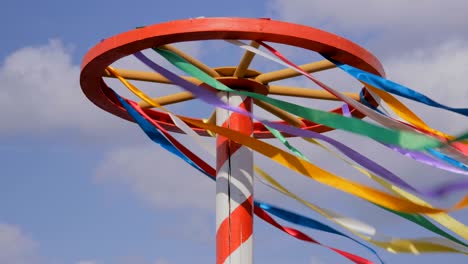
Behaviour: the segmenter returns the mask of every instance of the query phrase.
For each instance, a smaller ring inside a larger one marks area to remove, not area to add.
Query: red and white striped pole
[[[216,228],[217,264],[229,263],[230,264],[252,264],[253,260],[253,154],[250,149],[221,136],[217,136],[217,163],[216,194]],[[216,108],[216,121],[217,125],[232,129],[247,135],[251,135],[253,131],[252,119],[246,116],[223,109]],[[223,101],[232,106],[236,106],[252,112],[252,99],[224,92],[219,94]]]

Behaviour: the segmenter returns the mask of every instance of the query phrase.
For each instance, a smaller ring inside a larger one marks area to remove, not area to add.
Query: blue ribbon
[[[453,166],[460,168],[464,170],[468,170],[468,166],[461,162],[433,149],[428,148],[426,151],[436,158],[441,160]],[[385,115],[385,114],[367,101],[364,96],[363,89],[360,93],[360,102],[369,107],[383,115]]]
[[[317,230],[342,236],[354,241],[365,247],[375,255],[378,257],[381,263],[384,263],[382,259],[379,256],[377,252],[370,247],[359,241],[331,227],[316,220],[285,210],[275,206],[261,202],[255,201],[255,205],[259,207],[273,215],[291,223]]]
[[[360,98],[360,102],[370,108],[379,113],[383,115],[385,115],[382,111],[375,106],[373,105],[368,101],[367,100],[364,95],[364,90],[361,90],[360,95],[359,93]]]
[[[162,132],[155,127],[147,120],[136,111],[131,105],[126,102],[126,100],[121,97],[116,93],[115,94],[122,105],[142,129],[149,138],[154,142],[158,144],[165,149],[179,157],[196,169],[206,175],[210,178],[212,178],[207,172],[202,169],[197,165],[190,159],[181,152],[164,136]]]
[[[460,168],[466,170],[468,170],[468,166],[461,162],[446,155],[445,154],[435,150],[436,149],[427,149],[428,152],[435,157],[448,163],[452,165]]]
[[[179,150],[165,137],[163,133],[147,120],[139,113],[124,99],[116,93],[115,94],[122,105],[150,139],[164,148],[182,159],[196,169],[209,177],[210,179],[215,180],[214,178],[198,166],[190,159]],[[255,205],[258,206],[274,215],[283,219],[288,222],[316,229],[346,237],[362,245],[375,254],[382,264],[383,262],[377,252],[368,246],[324,224],[309,218],[263,203],[254,201]]]
[[[359,80],[375,87],[393,94],[401,96],[411,100],[425,104],[430,106],[447,110],[466,116],[468,116],[468,108],[455,108],[443,105],[433,100],[425,95],[411,89],[407,87],[384,78],[368,72],[358,69],[354,67],[334,60],[322,54],[324,57],[333,63],[342,70]]]

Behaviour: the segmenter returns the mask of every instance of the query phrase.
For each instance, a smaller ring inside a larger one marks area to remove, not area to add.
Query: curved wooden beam
[[[243,56],[238,66],[237,66],[235,71],[234,74],[235,77],[244,77],[247,70],[249,66],[255,55],[255,53],[248,51],[246,51]],[[251,41],[250,46],[257,48],[261,45],[255,41]]]
[[[304,123],[297,117],[277,107],[263,101],[255,100],[254,98],[254,104],[260,107],[274,115],[290,124],[294,126],[300,127],[304,125]]]
[[[168,84],[172,84],[172,82],[158,73],[154,72],[139,71],[135,70],[119,69],[115,69],[115,70],[119,75],[128,80],[144,81]],[[197,85],[199,85],[203,82],[195,78],[186,76],[182,76],[180,77],[188,81]],[[114,78],[116,77],[106,70],[105,70],[102,77],[107,77]]]
[[[307,98],[319,99],[324,100],[340,100],[330,93],[324,90],[304,88],[299,87],[283,86],[275,86],[271,85],[273,86],[269,86],[269,94],[298,97]],[[357,101],[359,101],[360,97],[358,93],[344,92],[342,93],[348,96]]]
[[[180,56],[186,60],[190,63],[206,73],[212,77],[220,77],[219,73],[218,73],[213,69],[200,61],[194,58],[175,47],[175,46],[167,44],[167,45],[160,46],[159,48],[165,49],[173,52]]]
[[[265,84],[276,81],[294,77],[302,75],[300,73],[292,69],[287,68],[280,70],[261,74],[254,79],[261,83]],[[299,66],[300,68],[309,73],[321,71],[337,67],[333,63],[327,60],[322,60],[320,61],[314,62],[306,64]]]
[[[192,93],[188,92],[182,92],[178,93],[165,96],[157,97],[151,99],[161,105],[167,105],[186,101],[191,100],[195,98]],[[142,108],[152,108],[152,106],[146,102],[145,101],[141,101],[137,104]]]

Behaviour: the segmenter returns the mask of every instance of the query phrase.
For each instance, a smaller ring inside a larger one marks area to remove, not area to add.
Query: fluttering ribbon
[[[436,135],[448,139],[454,139],[454,136],[449,135],[442,132],[434,129],[430,127],[418,116],[396,98],[390,94],[373,86],[363,82],[368,91],[371,91],[386,103],[397,115],[403,119],[416,127],[426,133]]]
[[[361,173],[372,179],[389,191],[394,193],[404,198],[413,202],[431,206],[429,203],[416,196],[405,191],[389,183],[368,171],[356,165],[342,157],[324,145],[317,141],[312,139],[304,139],[307,141],[315,144],[319,146],[323,149],[349,165]],[[388,209],[388,211],[415,223],[430,231],[431,231],[453,241],[454,242],[464,246],[468,246],[466,244],[442,230],[420,215],[416,214],[407,214],[401,213]],[[440,213],[442,214],[430,214],[428,216],[443,226],[465,239],[468,239],[468,228],[464,225],[446,214]]]
[[[459,249],[454,249],[449,246],[448,247],[444,249],[444,245],[437,245],[437,243],[436,243],[435,247],[433,243],[435,240],[432,241],[430,240],[425,242],[423,241],[418,245],[422,245],[425,243],[428,245],[424,247],[430,249],[426,252],[430,252],[435,250],[436,251],[438,250],[444,252],[452,251],[455,252],[460,252],[464,253],[463,251],[459,251]],[[184,121],[188,123],[192,123],[193,125],[197,125],[197,121],[198,123],[199,121],[187,119],[181,120]],[[207,125],[209,126],[205,129],[209,129],[211,131],[215,130],[214,131],[219,134],[219,131],[216,131],[215,126],[213,126]],[[411,246],[411,244],[408,244],[407,246],[403,246],[407,251],[409,245]],[[196,166],[193,166],[196,168],[200,170],[200,167]],[[135,104],[132,106],[136,108],[138,106]],[[400,243],[400,248],[403,244],[405,243]],[[183,124],[179,122],[178,126]],[[459,204],[462,206],[463,206],[463,202]],[[279,212],[278,210],[274,210],[272,211]],[[381,242],[377,242],[373,244],[377,244]],[[379,246],[385,247],[383,244]],[[170,117],[174,120],[173,116]],[[405,252],[404,249],[403,251],[399,251],[401,252]],[[301,154],[299,153],[301,152],[297,153],[295,154]],[[409,216],[413,216],[411,215],[406,215]],[[257,211],[257,207],[255,210]],[[281,217],[277,215],[277,216],[281,218]],[[462,243],[464,242],[458,241]],[[140,111],[142,112],[141,108]],[[429,221],[426,222],[430,223]],[[326,229],[329,231],[331,230]],[[347,235],[342,234],[345,236]],[[176,121],[173,122],[176,123]],[[256,204],[259,205],[259,203]],[[272,131],[273,132],[276,130]],[[394,212],[397,213],[399,212]],[[455,242],[454,239],[453,241]],[[339,253],[338,250],[337,252]],[[361,263],[363,262],[358,262]],[[144,99],[143,97],[142,99]],[[345,107],[344,105],[343,107]],[[219,128],[218,126],[217,128]],[[290,211],[289,213],[291,213]],[[314,219],[313,221],[315,221]],[[315,223],[317,223],[316,221]],[[319,224],[318,226],[320,226]],[[318,229],[320,229],[319,227]],[[448,236],[450,236],[449,234]],[[332,250],[334,250],[333,248]],[[397,249],[396,251],[398,251]],[[128,109],[127,110],[128,112]],[[310,222],[309,223],[310,225]]]
[[[468,108],[455,108],[443,105],[433,100],[425,95],[411,89],[407,87],[371,73],[367,72],[346,64],[337,61],[332,59],[326,55],[322,54],[325,58],[332,62],[338,67],[355,78],[363,82],[372,86],[386,91],[406,98],[417,102],[425,104],[429,106],[447,110],[466,116],[468,116]]]
[[[426,149],[429,153],[438,158],[439,159],[435,159],[422,152],[414,151],[407,150],[396,146],[387,145],[383,144],[386,146],[404,155],[405,156],[422,163],[444,170],[459,174],[463,174],[468,175],[468,166],[459,161],[452,158],[443,153],[439,152],[434,149]],[[362,91],[360,94],[360,101],[365,104],[369,107],[373,108],[374,106],[367,101],[364,97]],[[375,108],[374,110],[378,111],[383,114],[379,109]]]
[[[423,246],[429,243],[426,241],[421,242],[412,240],[404,240],[392,238],[386,239],[393,242],[387,242],[379,241],[378,243],[374,243],[376,241],[370,240],[369,241],[381,247],[384,243],[386,250],[396,250],[395,247],[399,248],[400,251],[405,252],[410,252],[414,251],[414,247],[420,251],[430,250],[431,252],[435,251],[439,251],[446,252],[448,247],[443,242],[441,247],[434,246],[430,247]],[[187,134],[194,138],[196,142],[200,141],[196,139],[197,135],[190,130],[192,130],[181,122],[177,122],[178,126]],[[436,233],[444,235],[457,242],[457,240],[436,227],[437,226],[433,226],[433,230],[435,227]],[[162,109],[168,112],[174,120],[180,120],[167,110],[160,106],[155,103],[153,103],[154,106]],[[135,88],[132,89],[136,94],[144,99],[144,94],[139,91],[134,90]],[[117,75],[117,77],[123,81],[126,86],[130,86],[132,88],[127,82]],[[402,249],[406,247],[402,245],[410,245],[410,248]],[[347,226],[349,226],[350,220],[346,220]],[[423,223],[423,227],[427,228],[427,224]],[[111,68],[110,70],[111,72],[117,74]],[[284,189],[282,186],[277,184],[275,185]],[[341,217],[340,223],[345,220]],[[260,169],[256,167],[257,173]],[[262,176],[266,177],[264,171]],[[208,146],[201,146],[206,149]],[[363,228],[361,227],[357,230],[362,230]],[[418,221],[412,221],[418,224]],[[209,153],[213,151],[208,150]],[[356,223],[355,219],[353,222]],[[379,237],[384,237],[383,235]],[[365,237],[361,237],[365,239]]]
[[[468,171],[468,165],[465,164],[457,160],[452,158],[449,156],[445,154],[440,152],[433,149],[428,149],[427,151],[434,156],[435,156],[444,161],[454,166],[461,168],[466,171]]]
[[[278,59],[238,40],[226,40],[229,42],[242,48],[285,66],[302,74],[327,91],[331,93],[341,100],[351,105],[372,119],[388,127],[392,127],[405,130],[411,129],[411,126],[402,123],[385,116],[382,112],[373,106],[366,104],[369,108],[364,107],[345,95],[327,86],[313,77],[313,76],[299,68],[299,67],[288,60],[280,53],[270,46],[260,41],[259,43],[280,59]],[[418,130],[429,131],[434,134],[448,137],[449,139],[453,140],[453,137],[428,127],[424,122],[407,108],[404,107],[401,109],[396,108],[399,115],[405,119],[409,120],[410,122],[419,126],[420,127],[412,127]],[[463,151],[463,153],[468,152],[468,148],[467,146],[457,142],[451,142],[449,147],[452,147]],[[468,137],[468,132],[455,139],[455,141],[461,141]],[[365,103],[366,101],[361,92],[361,101]],[[393,101],[398,101],[389,94],[385,98],[393,98]],[[369,89],[368,91],[375,96],[373,91],[377,89]],[[379,115],[374,112],[370,111],[370,108],[383,115]],[[387,100],[387,103],[392,104],[392,100]],[[463,156],[459,156],[459,158],[464,158]],[[366,87],[370,85],[365,84]],[[392,107],[394,110],[395,106]]]
[[[331,227],[316,220],[309,218],[303,216],[299,214],[291,212],[273,205],[262,202],[255,202],[256,205],[266,211],[286,221],[309,228],[314,229],[333,234],[344,237],[353,241],[368,249],[370,251],[375,255],[378,256],[377,252],[368,246],[357,240]]]
[[[362,82],[368,90],[373,92],[389,105],[396,114],[413,125],[419,130],[427,134],[431,134],[439,136],[452,141],[455,137],[444,133],[434,129],[430,127],[420,118],[402,103],[397,99],[390,94],[371,85],[365,82]],[[431,154],[436,152],[440,155],[433,155],[453,165],[464,169],[464,167],[459,165],[464,165],[464,164],[453,159],[433,149],[427,149]],[[462,143],[458,143],[458,145],[452,145],[452,147],[460,151],[460,147],[464,145]],[[364,100],[365,105],[369,105],[367,101]]]
[[[222,135],[248,147],[270,158],[276,162],[305,176],[316,180],[322,183],[352,194],[391,209],[399,211],[414,213],[438,213],[448,211],[443,209],[430,208],[426,206],[421,206],[393,196],[355,182],[345,180],[322,169],[308,162],[298,158],[282,150],[261,141],[246,136],[236,132],[212,125],[204,123],[194,119],[184,117],[183,120],[198,127],[203,128]],[[177,75],[158,65],[150,60],[140,52],[136,52],[135,56],[172,82],[191,92],[200,99],[218,107],[248,115],[255,119],[260,120],[265,124],[274,128],[288,133],[293,131],[304,137],[312,137],[317,136],[311,131],[303,130],[290,126],[271,122],[257,118],[252,114],[234,107],[227,105],[223,102],[214,94],[210,91],[186,81]],[[457,210],[468,206],[468,198],[466,197],[449,210]],[[192,65],[176,55],[180,63],[188,63],[182,65]],[[148,102],[152,99],[148,97],[144,100]],[[276,154],[281,152],[282,156]],[[237,92],[245,94],[246,92]]]
[[[286,221],[313,228],[323,231],[333,233],[344,236],[364,246],[378,257],[383,264],[378,254],[374,250],[350,237],[315,220],[309,219],[299,215],[284,210],[280,210],[259,202],[256,202],[255,212],[264,220],[277,227],[281,230],[302,240],[321,244],[299,231],[286,227],[281,226],[270,217],[258,209],[260,208],[272,212],[277,216],[286,220]],[[166,148],[171,145],[161,136],[153,137],[157,133],[149,127],[150,124],[147,119],[142,119],[142,116],[138,116],[135,114],[143,114],[141,109],[135,110],[137,104],[132,104],[133,110],[122,98],[118,98],[130,114],[141,126],[148,135],[151,138],[157,142],[162,146]],[[420,246],[421,242],[414,242],[408,243],[414,248],[423,252],[428,249],[431,252],[437,251],[446,252],[464,252],[452,248],[439,245],[427,241],[428,246],[422,247]],[[369,261],[355,255],[333,248],[324,246],[342,255],[356,263],[370,263]],[[176,152],[176,148],[172,147],[170,151],[180,157],[187,161],[186,156]],[[385,245],[387,249],[391,249],[388,242],[376,242],[379,246]],[[395,239],[390,243],[398,245],[402,243]],[[160,127],[161,129],[167,137],[167,133]],[[409,247],[399,246],[408,250]],[[303,219],[302,222],[298,222],[299,219]],[[406,251],[400,249],[401,253]],[[192,166],[193,162],[189,162]],[[158,123],[153,123],[154,125]]]
[[[387,250],[393,252],[457,252],[465,254],[467,245],[449,234],[440,229],[422,216],[405,214],[400,213],[387,209],[386,210],[415,223],[458,244],[462,245],[463,247],[451,244],[437,238],[413,239],[401,239],[373,233],[375,229],[354,219],[345,218],[334,213],[312,205],[296,195],[291,193],[260,168],[254,165],[255,172],[261,176],[261,180],[265,180],[270,187],[294,199],[320,213],[329,219],[333,219],[337,223],[346,229],[363,239]],[[300,224],[296,221],[299,221],[307,227],[326,232],[335,233],[340,231],[332,230],[324,224],[312,219],[308,219],[300,215],[281,209],[273,209],[277,207],[256,202],[257,205],[276,216],[293,223]],[[155,106],[169,114],[176,125],[178,127],[195,142],[204,149],[212,156],[216,156],[213,148],[208,146],[197,134],[180,119],[165,108],[154,103]],[[296,156],[308,160],[300,151],[289,145],[286,139],[276,130],[269,128],[272,133],[277,134],[276,137],[285,142],[284,144],[293,151]],[[317,141],[313,142],[351,165],[355,167],[355,165],[345,160]],[[344,234],[338,234],[349,238],[367,248],[380,259],[377,253],[370,248]],[[374,239],[367,237],[368,233],[373,237],[379,237],[378,242]],[[360,234],[363,230],[367,230],[364,234]],[[344,104],[343,108],[348,106]],[[122,77],[117,76],[120,80]],[[370,175],[371,178],[376,176]],[[265,206],[270,209],[266,210]],[[312,139],[304,139],[311,141]],[[358,168],[359,171],[363,170]]]
[[[412,129],[405,124],[396,121],[384,115],[382,115],[370,108],[366,106],[361,104],[348,96],[330,87],[318,80],[313,76],[309,73],[305,71],[287,59],[280,53],[276,50],[262,41],[257,42],[264,47],[274,55],[273,56],[258,49],[246,44],[241,41],[237,40],[226,40],[226,41],[246,50],[247,50],[273,61],[297,72],[304,76],[310,80],[342,101],[353,107],[360,112],[364,114],[371,119],[389,128],[396,129],[404,131],[411,131]]]
[[[136,103],[128,102],[117,94],[116,93],[117,98],[130,115],[140,126],[149,138],[182,159],[186,162],[214,180],[215,178],[215,170],[191,152],[181,144],[159,125],[144,114],[141,108],[140,109]],[[343,256],[357,264],[371,264],[372,262],[366,259],[348,252],[324,245],[302,232],[293,228],[282,226],[272,218],[261,208],[256,204],[253,212],[263,220],[276,227],[282,231],[298,239],[323,246]]]
[[[466,238],[466,231],[461,232],[463,231],[461,230],[466,230],[466,227],[455,220],[455,219],[451,218],[447,215],[443,216],[435,215],[431,215],[432,217],[442,224],[448,227],[453,231],[454,231],[459,234],[462,232],[461,235]],[[411,196],[409,194],[404,192],[400,192],[400,194],[406,197],[407,197]],[[459,188],[454,186],[461,186],[452,184],[452,187]],[[445,188],[445,191],[446,191],[451,188]],[[413,157],[417,157],[413,152]],[[413,202],[414,201],[418,199],[413,198]],[[444,192],[444,191],[440,191],[439,194]],[[419,199],[419,202],[423,202],[423,201]],[[443,188],[439,190],[444,190],[444,188]],[[445,187],[449,187],[451,186],[447,186]],[[251,48],[250,46],[247,47]],[[425,203],[425,204],[429,205],[426,203]]]
[[[427,149],[427,151],[447,163],[442,162],[427,155],[421,152],[408,150],[395,146],[383,144],[393,150],[402,154],[403,155],[425,164],[444,170],[459,174],[463,174],[468,175],[468,166],[467,166],[461,162],[454,159],[444,154],[433,149]],[[347,104],[342,104],[342,111],[343,115],[347,117],[352,117]],[[376,108],[367,101],[364,97],[361,91],[360,98],[361,102],[365,103],[369,107],[374,108],[374,110],[378,111],[383,114],[380,110]],[[449,167],[446,163],[453,165]],[[455,167],[461,168],[461,170]]]
[[[228,40],[228,41],[245,49],[252,50],[256,50],[258,55],[259,54],[286,66],[300,73],[324,89],[343,101],[351,105],[363,113],[364,113],[370,118],[388,127],[393,127],[402,129],[406,129],[406,127],[400,123],[393,120],[385,116],[380,115],[353,100],[349,97],[330,87],[321,82],[307,72],[306,72],[296,65],[288,60],[283,55],[273,48],[265,43],[261,41],[258,42],[281,60],[279,61],[251,46],[247,46],[241,42],[236,40]],[[468,135],[468,132],[456,139],[456,141],[465,139]],[[467,112],[468,109],[456,109],[463,112]],[[376,92],[377,89],[372,89],[372,92]],[[380,76],[373,75],[382,79]],[[451,110],[455,110],[454,108],[450,108]],[[438,106],[442,107],[441,105]]]
[[[345,149],[345,153],[352,153],[348,156],[367,168],[395,184],[404,188],[424,195],[438,197],[453,191],[468,188],[468,181],[466,181],[446,184],[434,190],[424,191],[417,190],[397,176],[369,159],[338,142],[326,138],[327,142],[331,142],[341,150]],[[276,106],[283,109],[284,105],[289,103],[276,99],[272,99],[277,103],[276,105],[270,101],[271,98],[255,93],[240,91],[236,91],[226,86],[189,63],[176,54],[170,51],[159,49],[154,49],[170,62],[188,74],[221,91],[230,92],[248,96],[259,100],[263,100]],[[206,90],[200,90],[200,88],[192,88],[196,85],[191,84],[191,88],[185,87],[191,92],[199,95],[201,99],[205,98],[207,102],[211,103],[219,107],[229,107],[219,101],[216,96]],[[161,73],[161,67],[147,58],[146,56],[139,52],[134,54],[138,59],[154,70]],[[181,82],[181,78],[177,76],[165,76],[170,80],[179,85],[189,84],[187,81]],[[313,135],[307,137],[318,137],[325,138],[327,137],[311,131],[307,131],[296,128],[302,135],[305,133]],[[279,140],[295,153],[298,152],[290,147],[283,139]],[[259,120],[269,127],[279,126],[270,122],[267,125],[264,120]],[[247,113],[250,116],[258,120],[253,114]],[[347,118],[349,120],[363,121],[352,118]],[[161,75],[171,75],[169,71]],[[289,130],[292,126],[282,126]],[[245,113],[247,111],[240,110],[237,112]],[[307,108],[300,106],[305,109],[312,110]],[[278,139],[278,134],[274,134]],[[339,115],[333,115],[345,118]],[[228,109],[234,109],[230,107]],[[281,127],[279,130],[283,130]]]
[[[393,237],[378,233],[375,228],[358,220],[342,216],[332,211],[325,209],[313,204],[294,194],[288,190],[264,171],[256,167],[255,172],[274,189],[295,200],[313,210],[364,240],[393,253],[412,253],[417,254],[421,252],[455,252],[467,254],[467,245],[461,241],[440,229],[429,221],[424,222],[421,217],[409,219],[403,216],[408,215],[398,215],[421,226],[434,233],[444,236],[444,238],[431,237],[427,238],[409,239],[402,239]],[[302,222],[309,221],[306,216],[300,216],[301,222],[290,218],[290,221],[295,221],[298,225]],[[275,214],[275,210],[269,213]],[[394,214],[395,212],[390,210]]]
[[[384,208],[390,212],[415,223],[430,231],[440,235],[452,241],[452,243],[433,237],[421,239],[401,239],[373,233],[372,237],[379,237],[378,241],[360,234],[361,230],[369,229],[374,230],[375,228],[367,226],[356,220],[343,217],[331,212],[326,213],[326,209],[319,209],[296,195],[291,193],[285,188],[269,176],[265,171],[254,165],[255,172],[261,176],[261,180],[267,180],[266,184],[276,190],[323,214],[327,219],[335,218],[335,222],[339,224],[346,229],[363,239],[387,250],[393,252],[417,253],[424,252],[457,252],[465,254],[468,249],[466,244],[437,227],[420,215],[406,214],[397,212]],[[268,205],[256,202],[258,206],[278,217],[292,223],[298,224],[325,232],[334,233],[348,238],[367,248],[380,259],[377,253],[365,245],[342,233],[322,223],[271,205]],[[155,105],[170,115],[177,127],[178,127],[195,142],[209,153],[212,157],[216,156],[212,148],[206,145],[194,131],[181,120],[165,108]],[[291,146],[287,140],[276,130],[266,127],[279,139],[297,156],[307,160],[307,158],[298,150]],[[355,166],[339,156],[317,141],[313,142],[353,166]],[[370,173],[370,178],[376,177]],[[454,242],[462,246],[453,245]],[[358,171],[363,170],[357,167]],[[459,228],[458,233],[463,229]],[[346,108],[346,103],[342,108]],[[310,141],[314,139],[304,139]],[[445,226],[442,220],[441,224]]]
[[[237,94],[251,97],[266,102],[291,113],[316,123],[366,136],[382,142],[401,146],[408,149],[424,149],[428,147],[440,147],[443,143],[436,139],[431,137],[406,131],[398,131],[375,125],[358,119],[350,118],[337,114],[310,108],[272,98],[255,93],[234,90],[224,85],[198,69],[176,54],[170,51],[162,49],[154,49],[160,54],[177,67],[197,78],[210,77],[206,83],[212,87],[221,91],[231,92]],[[207,90],[203,90],[154,63],[140,52],[136,52],[134,55],[153,70],[158,69],[157,72],[169,79],[176,84],[197,95],[202,100],[212,105],[220,104],[220,100],[214,94]],[[269,126],[281,131],[294,135],[303,137],[307,137],[302,129],[270,122]],[[249,113],[236,107],[230,107],[224,106],[225,109],[240,113],[251,117],[257,120],[262,120]]]
[[[415,126],[414,129],[426,133],[443,137],[453,141],[455,137],[436,130],[426,125],[424,121],[421,119],[408,108],[394,97],[392,95],[373,87],[369,84],[363,83],[368,88],[368,92],[372,94],[373,97],[380,96],[374,99],[378,100],[382,98],[399,116],[408,121]],[[352,99],[329,87],[317,80],[311,75],[301,69],[296,65],[288,60],[280,53],[272,47],[262,42],[259,42],[280,59],[279,60],[251,46],[236,40],[227,41],[242,48],[285,66],[291,69],[295,70],[313,81],[321,87],[333,94],[343,101],[347,102]],[[412,158],[418,161],[438,167],[442,169],[448,168],[446,166],[440,165],[440,163],[433,161],[429,164],[427,159],[423,159],[424,156],[420,155],[413,155]],[[463,152],[463,153],[468,152],[468,147],[462,143],[454,142],[449,146],[457,149]],[[360,96],[361,101],[367,106],[385,116],[385,114],[370,104],[366,101],[361,91]],[[353,106],[367,114],[368,110],[359,106],[359,104],[354,103]],[[389,120],[394,125],[401,122],[391,119],[387,119],[387,123]],[[379,118],[375,119],[376,115],[372,115],[371,118],[384,124]],[[456,140],[461,140],[468,135],[465,133]],[[457,163],[452,160],[451,165],[461,165]],[[444,161],[448,161],[450,157],[446,157]],[[458,157],[462,159],[465,157],[463,155]]]

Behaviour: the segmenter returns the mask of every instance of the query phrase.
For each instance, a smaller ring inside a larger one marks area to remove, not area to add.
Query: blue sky
[[[212,263],[214,259],[214,201],[215,189],[213,183],[149,141],[136,126],[103,112],[86,100],[79,87],[79,68],[83,54],[102,39],[141,26],[172,20],[203,16],[268,17],[305,24],[343,35],[373,52],[383,63],[389,77],[450,105],[461,107],[467,105],[468,29],[465,14],[468,4],[461,0],[429,0],[423,2],[358,0],[325,2],[312,0],[226,1],[87,1],[17,1],[2,3],[3,14],[0,18],[3,36],[0,46],[0,188],[0,263],[21,264],[149,264]],[[300,178],[260,157],[256,157],[257,162],[284,182],[294,191],[323,206],[369,222],[388,234],[403,237],[419,237],[431,235],[419,228],[388,215],[357,199]],[[260,221],[255,221],[255,263],[348,263],[344,259],[323,248],[294,240]],[[459,175],[442,172],[373,147],[367,140],[339,132],[331,132],[332,136],[346,140],[414,184],[420,186],[433,186],[448,179],[460,179]],[[221,43],[186,43],[182,48],[211,65],[233,64],[242,52]],[[466,121],[458,116],[409,103],[431,126],[450,133],[466,131]],[[465,263],[465,256],[451,254],[432,254],[423,256],[397,255],[378,249],[387,263]],[[315,149],[303,149],[314,162],[341,175],[373,185],[350,169]],[[257,198],[324,220],[312,213],[256,182]],[[326,245],[333,245],[375,260],[368,252],[348,241],[316,231],[301,229]],[[349,90],[356,89],[344,75],[332,72],[317,75],[332,84]],[[195,106],[198,115],[209,113],[207,105],[195,104],[173,108],[186,114]],[[252,64],[262,71],[277,67],[259,59]],[[468,213],[464,211],[452,214],[461,221],[468,224]],[[305,58],[286,48],[287,53],[299,64]],[[439,203],[446,206],[461,195],[455,195]],[[125,59],[118,63],[132,67],[136,62]],[[196,150],[201,151],[181,135],[181,140]],[[299,79],[292,81],[305,86],[305,80]],[[320,107],[328,107],[322,103],[311,102]]]

